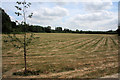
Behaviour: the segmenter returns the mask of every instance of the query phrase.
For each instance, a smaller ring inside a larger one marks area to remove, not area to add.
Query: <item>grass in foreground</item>
[[[39,37],[37,39],[33,40],[33,43],[28,47],[27,56],[27,66],[29,71],[30,69],[28,76],[23,76],[25,75],[21,73],[24,69],[24,62],[23,53],[23,49],[17,49],[13,47],[11,43],[5,43],[4,40],[4,36],[7,36],[3,34],[3,77],[24,78],[50,78],[92,78],[101,77],[110,74],[117,73],[118,69],[118,49],[117,45],[118,45],[117,35],[113,35],[97,34],[77,34],[51,33],[50,34],[46,33],[35,33],[35,37]],[[18,36],[22,38],[23,37],[19,34]],[[111,71],[112,68],[112,73]]]

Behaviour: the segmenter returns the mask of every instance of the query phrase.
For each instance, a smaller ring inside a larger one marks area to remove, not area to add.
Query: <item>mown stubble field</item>
[[[23,71],[24,69],[24,64],[23,49],[18,49],[14,48],[10,42],[6,43],[4,41],[4,36],[7,36],[3,34],[2,54],[3,60],[3,77],[6,78],[95,78],[102,77],[104,76],[113,74],[118,73],[118,40],[117,35],[94,34],[80,34],[60,33],[34,33],[35,37],[37,37],[38,38],[34,39],[32,44],[28,47],[27,54],[27,68],[30,70],[34,70],[39,71],[39,75],[31,75],[27,76],[13,75],[13,73],[19,71]],[[22,38],[21,34],[17,35]]]

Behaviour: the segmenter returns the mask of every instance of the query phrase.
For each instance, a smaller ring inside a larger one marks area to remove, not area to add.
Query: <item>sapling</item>
[[[28,37],[26,33],[27,33],[26,30],[26,26],[28,26],[27,21],[26,23],[27,19],[28,18],[32,18],[33,13],[32,13],[28,15],[27,16],[28,12],[27,14],[27,10],[31,5],[31,3],[30,2],[26,2],[25,0],[22,2],[17,1],[16,4],[18,4],[14,7],[16,8],[18,12],[15,12],[15,13],[17,16],[22,18],[23,20],[24,21],[20,21],[16,20],[15,22],[19,25],[21,25],[21,27],[24,27],[24,31],[23,36],[24,34],[23,40],[17,37],[15,33],[13,34],[8,34],[8,37],[7,38],[9,39],[5,40],[4,41],[4,42],[8,42],[8,41],[12,43],[12,45],[16,48],[20,48],[18,49],[23,48],[24,54],[24,61],[25,65],[24,68],[25,68],[24,72],[26,75],[27,71],[27,65],[26,60],[27,46],[29,46],[30,42],[31,44],[34,37],[32,36],[35,34],[31,33],[29,37]]]

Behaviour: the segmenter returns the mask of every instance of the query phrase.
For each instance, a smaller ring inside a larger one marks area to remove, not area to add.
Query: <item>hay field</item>
[[[17,49],[13,47],[11,43],[5,43],[4,40],[4,36],[6,36],[7,35],[3,35],[2,54],[3,60],[3,77],[6,78],[6,77],[9,78],[95,78],[102,77],[108,75],[114,74],[118,72],[118,42],[117,35],[94,34],[80,34],[60,33],[34,33],[37,38],[33,40],[33,43],[28,47],[27,54],[27,68],[30,70],[35,70],[39,72],[39,74],[37,75],[22,76],[18,75],[13,75],[13,73],[19,71],[23,71],[24,69],[24,64],[23,49]],[[22,38],[21,34],[17,35]]]

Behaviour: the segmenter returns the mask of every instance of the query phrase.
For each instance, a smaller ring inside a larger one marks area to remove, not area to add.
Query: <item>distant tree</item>
[[[106,31],[109,32],[114,32],[112,30],[108,30],[110,31]]]
[[[10,19],[9,15],[7,15],[7,14],[1,7],[0,10],[2,14],[2,32],[4,33],[8,33],[12,32],[11,20]]]
[[[117,30],[116,30],[118,34],[119,37],[120,35],[120,27],[119,25]]]
[[[80,30],[76,29],[76,33],[79,33],[79,31]]]
[[[84,31],[81,30],[78,32],[82,33]]]
[[[45,27],[45,32],[50,33],[51,33],[51,26],[47,26],[49,27]]]
[[[56,27],[55,30],[57,32],[62,32],[62,27]]]
[[[16,28],[16,23],[15,22],[11,22],[12,28]]]
[[[70,30],[65,28],[64,31],[65,33],[69,33],[70,31]]]

